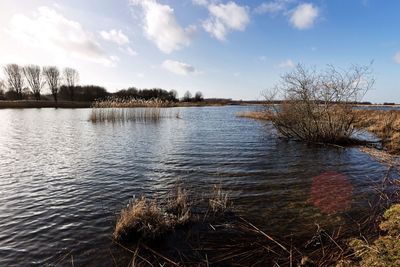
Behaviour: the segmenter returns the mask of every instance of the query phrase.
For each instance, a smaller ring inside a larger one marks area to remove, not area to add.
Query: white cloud
[[[119,50],[122,52],[130,56],[136,56],[138,53],[130,47],[128,46],[121,46],[120,45]]]
[[[240,31],[244,31],[250,20],[247,7],[238,5],[234,2],[231,1],[226,4],[209,4],[208,8],[210,16],[207,20],[203,22],[203,28],[213,36],[219,40],[225,40],[227,35],[229,31],[235,30]]]
[[[295,67],[295,66],[294,62],[290,59],[286,59],[288,60],[283,61],[280,63],[278,65],[279,68],[291,68]]]
[[[310,28],[314,25],[315,21],[319,15],[319,11],[318,7],[317,7],[312,4],[308,3],[304,3],[297,6],[293,11],[290,18],[290,23],[296,28],[301,29],[301,30]]]
[[[162,63],[161,67],[170,72],[180,75],[187,75],[195,72],[196,71],[194,67],[186,63],[178,61],[170,60],[166,60]]]
[[[209,3],[209,1],[207,0],[192,0],[193,4],[201,6],[207,6]]]
[[[53,9],[46,7],[39,7],[32,18],[21,14],[17,14],[12,17],[9,27],[6,28],[6,33],[15,39],[31,47],[35,47],[58,56],[63,55],[66,57],[74,57],[102,64],[106,66],[114,66],[118,58],[109,56],[106,53],[97,42],[93,34],[85,30],[81,24],[75,21],[67,19],[63,15],[58,13]]]
[[[288,4],[289,4],[294,1],[292,0],[275,0],[273,1],[265,2],[260,5],[257,7],[256,7],[254,11],[259,14],[266,14],[264,13],[274,14],[286,11],[287,9]]]
[[[128,45],[130,42],[129,38],[121,31],[123,30],[117,30],[113,29],[109,31],[101,31],[100,33],[101,37],[105,40],[116,44],[119,46],[119,50],[124,53],[130,56],[136,56],[137,52],[135,51]]]
[[[144,14],[144,26],[143,24],[144,31],[148,39],[155,43],[158,48],[163,52],[168,54],[189,45],[191,41],[193,33],[196,29],[195,26],[189,26],[184,28],[179,25],[174,15],[174,11],[170,6],[161,4],[154,0],[130,0],[131,4],[142,7]]]
[[[394,55],[394,61],[398,64],[400,64],[400,51],[398,52]]]
[[[101,31],[100,34],[103,39],[114,43],[120,45],[128,44],[130,42],[128,37],[120,30],[117,30],[113,29],[109,31]]]

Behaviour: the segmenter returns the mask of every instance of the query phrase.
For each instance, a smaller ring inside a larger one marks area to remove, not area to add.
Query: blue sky
[[[300,63],[319,68],[332,64],[339,67],[346,67],[355,64],[367,65],[372,59],[376,83],[365,99],[373,102],[400,101],[400,1],[359,0],[311,1],[287,0],[228,1],[208,0],[74,0],[65,1],[44,0],[0,0],[0,65],[15,62],[21,64],[56,65],[60,67],[75,67],[80,73],[81,83],[101,85],[112,91],[131,86],[142,88],[158,87],[177,90],[181,97],[186,90],[203,92],[206,97],[224,97],[238,99],[262,99],[261,92],[274,86],[279,80],[280,75],[291,70],[295,64]]]

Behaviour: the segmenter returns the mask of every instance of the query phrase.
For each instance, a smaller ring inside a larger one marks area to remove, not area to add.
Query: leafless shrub
[[[283,98],[283,103],[278,106],[272,106],[272,112],[270,117],[274,125],[283,136],[311,142],[338,143],[349,141],[354,130],[353,125],[356,116],[351,112],[353,103],[361,100],[365,94],[374,84],[374,80],[371,76],[370,66],[362,67],[358,66],[354,66],[347,70],[339,70],[332,66],[328,66],[326,70],[319,72],[315,70],[307,69],[299,64],[293,71],[284,75],[281,82],[272,92],[271,96],[266,96],[267,100],[271,100],[278,95]]]

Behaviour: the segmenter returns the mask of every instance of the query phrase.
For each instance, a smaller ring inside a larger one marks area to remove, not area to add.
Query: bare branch
[[[28,65],[23,68],[23,72],[26,79],[30,88],[36,99],[36,100],[40,100],[40,96],[41,90],[43,87],[45,83],[44,78],[42,74],[41,69],[39,66],[35,65]]]
[[[353,132],[354,115],[351,111],[353,103],[360,101],[374,84],[374,80],[372,76],[371,65],[367,66],[352,66],[346,70],[338,69],[330,64],[323,72],[318,72],[314,69],[306,69],[303,65],[298,65],[293,71],[282,76],[281,82],[273,91],[273,97],[279,93],[283,98],[283,104],[274,110],[273,116],[271,116],[273,124],[283,136],[313,142],[337,143],[350,140]],[[267,98],[267,101],[272,99]]]
[[[23,72],[22,68],[19,65],[15,64],[9,64],[4,67],[4,72],[6,76],[6,79],[9,90],[13,91],[17,93],[19,99],[22,99],[22,93],[24,85]]]
[[[43,73],[47,84],[54,98],[55,102],[57,102],[57,96],[59,91],[60,77],[60,73],[57,67],[53,66],[48,66],[50,67],[44,67],[43,69]]]

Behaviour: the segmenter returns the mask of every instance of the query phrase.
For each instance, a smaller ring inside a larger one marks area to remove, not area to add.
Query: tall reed
[[[174,102],[158,99],[151,99],[147,100],[132,98],[122,98],[110,97],[103,100],[95,101],[92,106],[94,108],[124,108],[147,107],[170,107],[174,106]]]
[[[135,122],[156,122],[163,118],[174,117],[172,110],[163,108],[170,107],[174,104],[171,102],[158,99],[145,100],[139,99],[107,98],[109,99],[93,102],[90,119],[93,123],[102,122],[113,122],[111,123],[132,121]]]

